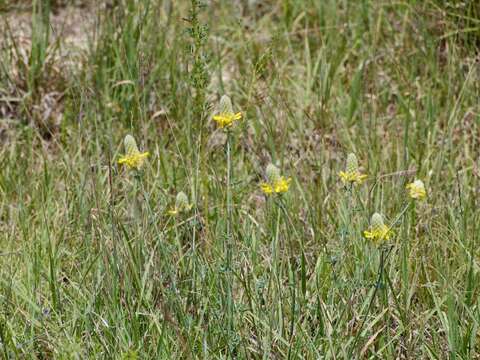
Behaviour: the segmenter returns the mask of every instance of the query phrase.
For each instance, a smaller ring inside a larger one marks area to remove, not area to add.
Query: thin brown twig
[[[377,178],[381,179],[389,177],[395,177],[408,176],[416,174],[417,170],[416,168],[411,168],[413,169],[404,170],[386,174],[381,175]]]

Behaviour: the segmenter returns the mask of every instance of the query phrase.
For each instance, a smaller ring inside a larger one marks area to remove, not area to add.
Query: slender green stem
[[[231,189],[232,175],[231,152],[231,135],[228,130],[227,135],[226,151],[227,165],[226,194],[227,209],[226,230],[225,253],[226,251],[226,267],[227,307],[227,329],[230,339],[230,334],[233,334],[234,325],[233,322],[234,310],[232,282],[232,249],[233,245],[232,230],[232,194]]]
[[[227,160],[227,176],[226,183],[227,211],[226,231],[227,235],[227,259],[229,270],[231,265],[231,232],[232,210],[232,206],[231,183],[232,172],[231,161],[231,139],[229,131],[227,134],[226,154]]]
[[[108,151],[108,162],[110,165],[108,168],[108,181],[110,193],[109,205],[108,210],[109,208],[109,218],[110,222],[111,232],[113,251],[113,272],[115,276],[116,281],[119,277],[119,273],[120,273],[118,257],[117,240],[115,223],[114,212],[115,197],[114,196],[113,179],[111,161],[111,155]],[[109,257],[108,259],[108,263],[111,264]],[[101,245],[103,248],[104,244]]]
[[[348,231],[351,224],[351,211],[353,196],[352,198],[353,190],[353,185],[351,182],[346,189],[347,193],[347,203],[345,207],[346,207],[346,217],[344,225],[344,231],[342,231],[342,243],[345,247],[345,240],[348,239],[346,235],[348,234]]]
[[[138,219],[141,223],[139,231],[144,234],[143,214],[142,203],[140,199],[140,195],[143,187],[142,184],[142,173],[136,173],[135,176],[134,202],[135,206],[135,219]],[[140,275],[142,273],[143,255],[144,238],[145,237],[141,236],[139,241],[135,241],[135,247],[137,250],[138,274]]]
[[[275,232],[272,244],[273,265],[273,269],[274,275],[278,282],[279,272],[279,259],[278,261],[279,256],[278,255],[279,251],[278,247],[280,246],[278,245],[279,235],[280,221],[281,215],[280,206],[277,206],[276,211],[277,216],[276,219]],[[280,284],[279,286],[279,292],[280,290]]]
[[[372,306],[378,292],[378,288],[383,288],[383,279],[384,269],[385,263],[393,247],[387,248],[381,248],[380,258],[380,262],[378,271],[377,280],[374,287],[374,291],[371,298],[365,315],[355,337],[353,345],[351,351],[355,351],[358,340],[360,337],[367,318]]]

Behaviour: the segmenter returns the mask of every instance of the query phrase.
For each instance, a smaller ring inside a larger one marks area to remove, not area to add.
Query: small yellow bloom
[[[232,124],[236,121],[241,119],[242,117],[241,113],[240,112],[238,113],[222,113],[213,117],[213,120],[216,121],[219,128],[224,128],[232,126]]]
[[[172,209],[168,211],[168,215],[175,216],[179,214],[184,212],[188,212],[194,206],[191,204],[189,204],[187,195],[183,192],[179,192],[177,195],[175,205]]]
[[[270,195],[274,193],[280,194],[288,191],[291,182],[291,178],[286,178],[280,175],[280,171],[274,164],[270,164],[267,166],[266,173],[268,182],[263,182],[260,186],[262,190],[266,195]]]
[[[227,95],[223,95],[220,101],[219,108],[219,113],[212,118],[217,124],[219,128],[227,128],[232,126],[234,122],[240,120],[242,116],[241,112],[234,113],[232,104],[230,99]]]
[[[284,193],[288,191],[291,182],[291,178],[286,179],[285,177],[281,176],[280,178],[273,183],[269,183],[265,182],[260,185],[262,190],[265,194],[269,195],[273,193]]]
[[[126,151],[126,155],[122,157],[117,161],[119,165],[125,164],[128,168],[133,169],[139,169],[144,165],[145,159],[149,156],[149,152],[140,153],[137,146],[135,139],[130,135],[126,135],[124,140],[124,144]]]
[[[358,161],[356,155],[351,152],[347,157],[347,162],[345,171],[339,171],[339,175],[343,183],[345,184],[349,183],[354,184],[361,184],[367,177],[367,175],[363,174],[359,171]]]
[[[127,165],[127,167],[136,169],[140,169],[142,167],[145,160],[149,155],[149,152],[143,152],[145,153],[141,153],[130,155],[128,155],[123,157],[118,160],[118,164],[123,164]]]
[[[367,177],[368,176],[359,172],[346,172],[340,171],[339,174],[344,184],[349,183],[361,184]]]
[[[392,235],[393,237],[393,232],[388,226],[384,224],[383,217],[380,213],[373,213],[369,230],[364,231],[365,238],[373,240],[376,243],[381,242],[385,240],[389,240]]]
[[[409,191],[409,195],[411,198],[420,200],[425,198],[427,194],[426,193],[425,187],[423,181],[417,179],[412,183],[410,183],[406,185],[406,189]]]

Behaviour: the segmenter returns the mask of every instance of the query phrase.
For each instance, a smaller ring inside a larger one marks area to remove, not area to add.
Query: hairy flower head
[[[377,243],[387,240],[394,234],[388,226],[384,224],[383,216],[378,213],[374,213],[371,218],[369,230],[365,230],[364,233],[365,238],[370,239]]]
[[[361,184],[367,177],[367,175],[363,174],[359,171],[358,160],[354,153],[350,153],[347,157],[346,167],[345,171],[339,171],[339,175],[341,179],[344,184]]]
[[[349,153],[347,156],[346,167],[346,171],[349,172],[358,172],[359,168],[358,164],[358,160],[355,154],[353,153]]]
[[[287,192],[289,188],[291,182],[291,178],[285,178],[283,175],[282,177],[280,171],[274,164],[269,164],[266,169],[267,182],[261,183],[260,186],[262,190],[266,195],[270,195],[275,193],[279,194]]]
[[[233,113],[233,106],[230,98],[228,95],[224,94],[221,98],[219,104],[219,112],[222,113]]]
[[[274,182],[278,180],[281,176],[281,174],[280,169],[273,164],[271,163],[269,163],[266,168],[266,176],[268,181],[273,183]]]
[[[192,203],[191,205],[188,200],[188,196],[183,192],[182,191],[177,194],[174,208],[168,211],[168,214],[173,216],[178,214],[181,213],[189,211],[192,207]]]
[[[425,198],[427,194],[426,193],[425,186],[422,180],[420,180],[416,179],[415,181],[406,185],[406,189],[408,190],[409,194],[409,195],[412,199],[416,199],[420,200]]]
[[[125,164],[128,168],[133,169],[139,169],[144,165],[145,159],[149,156],[149,152],[141,153],[138,148],[137,144],[135,140],[132,135],[127,134],[124,139],[124,145],[126,154],[118,160],[118,164]]]
[[[240,120],[242,116],[241,112],[234,113],[233,108],[230,97],[227,95],[223,95],[220,100],[218,114],[214,115],[213,119],[217,124],[219,128],[227,128],[232,126],[234,122]]]

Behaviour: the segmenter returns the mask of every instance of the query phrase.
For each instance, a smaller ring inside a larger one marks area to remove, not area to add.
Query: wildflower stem
[[[410,270],[409,272],[408,259],[410,251],[409,241],[410,225],[411,217],[407,216],[404,222],[404,226],[403,237],[401,243],[401,267],[402,281],[403,295],[402,293],[403,301],[403,306],[406,311],[408,305],[409,287],[410,283],[408,282]]]
[[[142,191],[143,187],[142,180],[142,174],[136,170],[135,177],[134,202],[135,206],[135,211],[134,215],[135,219],[139,219],[141,223],[140,228],[141,233],[145,232],[143,221],[143,216],[142,203],[140,199],[140,195]],[[143,236],[141,242],[135,242],[135,247],[137,251],[136,255],[137,257],[138,265],[137,263],[138,269],[137,268],[138,274],[142,274],[143,254],[144,240]]]
[[[348,184],[346,189],[347,195],[347,203],[345,207],[346,209],[346,218],[344,224],[344,229],[341,233],[342,237],[342,243],[345,247],[345,241],[349,238],[346,236],[348,233],[348,229],[351,224],[350,222],[351,218],[351,211],[350,211],[352,204],[352,196],[353,186],[352,184]]]
[[[275,229],[272,240],[271,244],[272,262],[272,275],[273,289],[276,289],[276,293],[279,298],[280,303],[282,303],[282,287],[280,279],[280,274],[281,270],[279,260],[279,238],[281,215],[281,207],[279,202],[275,201],[274,204],[276,218],[275,223]],[[270,320],[272,324],[275,322],[276,316],[278,313],[278,309],[276,306],[272,306],[270,314],[271,317]],[[271,342],[274,336],[272,332],[270,332],[269,337],[269,342]]]
[[[232,272],[232,237],[231,233],[232,213],[232,202],[231,185],[232,177],[231,154],[231,136],[230,131],[227,131],[226,153],[227,163],[226,195],[227,205],[226,234],[226,240],[225,249],[226,253],[227,289],[227,328],[230,333],[233,333],[233,305],[232,284],[232,280],[231,276]]]
[[[352,217],[353,197],[353,183],[349,183],[346,187],[347,198],[346,196],[347,204],[344,203],[345,214],[343,227],[341,230],[341,237],[342,245],[343,249],[340,250],[340,254],[341,258],[345,258],[352,253],[349,248],[350,246],[349,235],[354,232],[351,230],[353,226],[351,222]],[[343,264],[347,264],[344,261]]]
[[[297,279],[296,275],[297,269],[297,262],[298,254],[292,241],[290,236],[285,237],[289,239],[290,255],[290,272],[287,266],[287,274],[289,272],[291,292],[291,314],[289,330],[289,340],[290,344],[289,353],[290,354],[294,332],[294,327],[296,316],[296,306],[297,298],[301,302],[305,301],[306,287],[306,279],[304,245],[303,237],[299,235],[295,226],[288,212],[283,197],[276,200],[277,210],[277,219],[275,241],[275,252],[276,256],[275,261],[275,266],[278,266],[278,236],[280,224],[280,216],[283,212],[285,226],[288,234],[289,226],[295,234],[295,236],[300,242],[300,288],[301,296],[297,296]],[[276,275],[277,279],[278,291],[281,295],[282,291],[278,275]]]
[[[380,258],[380,262],[378,271],[377,280],[374,287],[374,291],[371,298],[365,315],[360,326],[354,339],[353,345],[351,351],[355,351],[358,340],[360,337],[367,318],[379,289],[381,287],[383,287],[383,275],[386,262],[394,246],[388,247],[390,248],[384,247],[381,249]]]
[[[113,251],[113,267],[114,267],[113,271],[117,279],[120,271],[119,268],[117,242],[116,230],[114,218],[114,214],[115,194],[113,188],[113,181],[111,160],[111,156],[110,152],[107,153],[109,166],[108,169],[108,181],[110,194],[109,203],[109,216],[110,220],[111,232]]]
[[[416,211],[416,202],[414,201],[411,202],[410,210],[410,214],[412,225],[413,230],[414,232],[417,224]]]
[[[279,205],[277,206],[276,207],[276,217],[275,234],[273,239],[272,248],[273,262],[273,266],[274,274],[277,280],[278,280],[279,267],[278,260],[278,241],[279,235],[280,221],[281,213],[280,209],[280,205]],[[279,286],[279,292],[281,289],[279,284]]]

